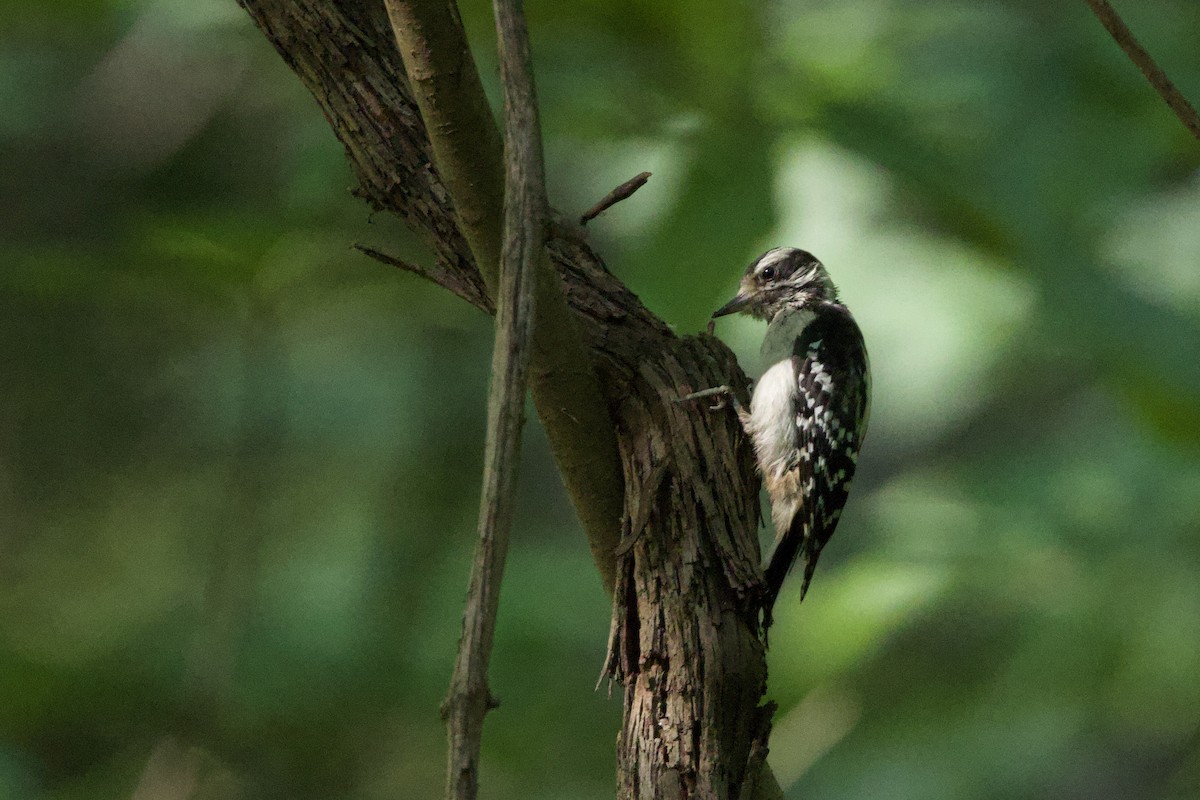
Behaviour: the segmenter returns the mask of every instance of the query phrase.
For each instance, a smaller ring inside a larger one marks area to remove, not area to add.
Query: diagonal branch
[[[423,118],[434,160],[453,202],[459,226],[491,295],[496,294],[500,253],[503,185],[502,149],[454,0],[386,0],[386,7],[418,108]],[[561,281],[544,257],[537,274],[536,299],[538,310],[530,369],[530,387],[563,480],[582,523],[604,585],[611,592],[623,499],[622,474],[613,424],[594,371],[591,358],[565,300]]]
[[[1090,8],[1117,43],[1139,69],[1179,119],[1196,138],[1200,140],[1200,115],[1143,47],[1113,7],[1105,0],[1086,0]]]
[[[512,522],[528,366],[534,325],[536,273],[545,258],[546,202],[540,129],[521,0],[496,0],[495,6],[504,92],[506,169],[503,241],[488,414],[484,480],[479,521],[479,542],[474,561],[459,650],[446,704],[449,745],[446,790],[447,800],[474,800],[478,792],[478,771],[484,718],[492,703],[487,678],[504,567]]]

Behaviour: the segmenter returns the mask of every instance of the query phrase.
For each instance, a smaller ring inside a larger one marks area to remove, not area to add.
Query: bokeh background
[[[1200,787],[1200,150],[1080,2],[861,0],[695,3],[678,0],[530,1],[553,202],[575,215],[635,172],[655,173],[645,189],[592,224],[591,239],[615,272],[682,333],[699,330],[753,256],[775,244],[806,246],[826,262],[865,330],[876,379],[873,419],[850,504],[805,604],[784,593],[770,652],[770,696],[780,704],[770,760],[791,798],[1198,798]],[[417,261],[430,257],[402,227],[351,197],[352,174],[315,104],[232,0],[5,2],[0,84],[0,798],[419,798],[441,793],[445,738],[437,710],[452,664],[475,530],[491,321],[443,291],[352,252],[356,241]],[[517,529],[503,599],[491,682],[503,705],[487,722],[482,781],[490,798],[609,798],[620,700],[594,688],[607,637],[608,607],[536,422],[527,432]],[[1200,99],[1200,5],[1190,0],[1121,3],[1129,23],[1193,102]],[[472,0],[462,6],[490,91],[497,87],[488,6]],[[731,320],[718,329],[754,374],[761,327]]]

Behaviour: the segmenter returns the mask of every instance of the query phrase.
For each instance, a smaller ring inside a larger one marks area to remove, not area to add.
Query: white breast
[[[781,474],[785,469],[788,461],[793,458],[796,446],[796,411],[793,401],[796,390],[796,379],[790,358],[786,358],[771,366],[760,379],[754,390],[747,428],[752,438],[760,466],[765,477]]]
[[[798,389],[791,360],[792,352],[797,339],[814,317],[813,312],[787,310],[777,315],[768,326],[761,352],[772,364],[759,380],[753,394],[747,428],[752,437],[761,470],[765,478],[781,475],[789,462],[794,460],[796,441],[797,410],[792,403]]]

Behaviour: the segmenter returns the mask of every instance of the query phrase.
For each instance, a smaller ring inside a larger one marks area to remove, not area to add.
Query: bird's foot
[[[694,392],[675,399],[676,404],[706,398],[718,398],[715,404],[710,406],[710,410],[716,411],[724,409],[731,401],[735,409],[740,409],[740,405],[732,388],[726,384]]]

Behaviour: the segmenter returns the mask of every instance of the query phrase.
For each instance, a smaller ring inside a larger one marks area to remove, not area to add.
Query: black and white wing
[[[800,596],[806,593],[820,553],[837,526],[855,471],[857,458],[867,426],[869,411],[869,367],[865,345],[859,328],[843,305],[827,304],[796,340],[792,360],[797,387],[795,410],[797,456],[794,471],[802,500],[787,530],[778,535],[777,544],[765,570],[767,585],[766,619],[792,564],[799,558],[805,563]]]

